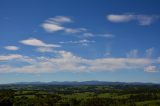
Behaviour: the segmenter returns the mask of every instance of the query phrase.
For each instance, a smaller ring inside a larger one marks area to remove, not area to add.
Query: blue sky
[[[160,49],[159,44],[160,36],[160,1],[156,0],[123,0],[119,1],[115,0],[100,0],[102,1],[95,0],[91,2],[90,0],[69,0],[65,1],[59,0],[16,0],[12,1],[8,0],[1,0],[0,3],[0,83],[20,82],[27,81],[84,81],[89,80],[112,81],[137,82],[151,82],[160,83]]]

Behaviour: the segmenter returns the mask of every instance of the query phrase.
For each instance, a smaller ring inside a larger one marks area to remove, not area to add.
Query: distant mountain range
[[[10,83],[11,84],[23,84],[21,85],[25,84],[40,85],[152,85],[156,83],[149,83],[135,82],[114,82],[100,81],[84,81],[80,82],[76,81],[65,81],[61,82],[57,81],[53,81],[51,82],[24,82]]]

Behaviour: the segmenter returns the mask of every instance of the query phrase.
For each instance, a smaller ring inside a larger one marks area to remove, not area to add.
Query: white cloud
[[[87,31],[87,29],[83,28],[79,28],[75,29],[71,28],[66,28],[63,30],[67,33],[78,33]]]
[[[145,67],[144,71],[147,72],[158,72],[158,70],[156,66],[150,65],[152,66]]]
[[[12,54],[8,55],[1,55],[0,57],[0,61],[5,61],[9,60],[18,59],[22,58],[22,55]]]
[[[69,23],[73,22],[69,17],[63,16],[57,16],[53,18],[51,18],[48,20],[46,21],[49,21],[51,23],[60,24],[65,23]]]
[[[138,50],[135,49],[130,51],[126,54],[128,56],[126,57],[132,58],[136,58],[138,54]]]
[[[0,66],[0,72],[9,72],[28,73],[44,73],[61,71],[74,72],[84,72],[103,71],[110,71],[129,70],[143,70],[143,69],[148,72],[150,70],[156,68],[152,67],[148,68],[148,66],[150,66],[154,63],[152,59],[144,58],[105,58],[89,59],[83,58],[75,55],[70,52],[64,51],[58,51],[54,53],[58,54],[57,55],[57,57],[39,57],[31,58],[24,56],[11,56],[10,59],[8,59],[8,57],[9,55],[4,57],[2,56],[0,57],[1,59],[2,60],[18,59],[20,61],[14,61],[18,63],[18,62],[20,63],[25,60],[27,62],[31,64],[27,65],[29,64],[22,66],[13,66],[9,64],[5,63],[6,64],[1,63]]]
[[[105,56],[110,56],[111,55],[111,51],[106,51],[104,55]]]
[[[160,17],[156,16],[151,16],[141,15],[137,15],[137,20],[139,23],[139,24],[143,26],[152,24],[152,23]]]
[[[116,36],[114,35],[109,33],[95,34],[87,32],[84,32],[86,33],[82,33],[84,34],[80,37],[84,38],[95,37],[99,37],[112,38]]]
[[[107,19],[112,22],[117,23],[124,22],[128,22],[134,19],[136,17],[134,15],[130,14],[111,14],[107,16]]]
[[[146,57],[151,57],[154,51],[154,48],[150,48],[146,50]]]
[[[45,23],[41,26],[48,32],[54,32],[62,30],[64,30],[64,27],[63,27],[59,25],[53,24]]]
[[[0,62],[4,61],[17,60],[29,63],[31,63],[35,62],[34,59],[30,58],[30,57],[17,54],[11,54],[7,55],[0,55]]]
[[[94,43],[96,41],[91,41],[86,39],[82,39],[84,40],[72,41],[60,42],[61,44],[70,43],[76,43],[74,44],[79,43]]]
[[[57,16],[55,17],[47,19],[42,25],[41,25],[44,30],[51,33],[54,32],[61,31],[66,33],[67,34],[78,34],[76,33],[83,35],[79,37],[83,37],[81,38],[90,37],[100,37],[113,38],[114,36],[115,35],[105,33],[103,34],[95,34],[88,32],[89,31],[85,28],[84,27],[76,28],[67,27],[66,24],[72,23],[74,21],[72,20],[71,19],[71,18],[63,16]]]
[[[151,24],[159,18],[159,16],[152,15],[148,15],[134,14],[109,14],[111,15],[107,15],[107,20],[111,22],[117,23],[121,23],[133,21],[138,21],[139,25],[146,26]]]
[[[91,63],[92,67],[90,67],[92,70],[97,71],[97,70],[106,71],[106,70],[109,71],[124,70],[129,70],[142,69],[146,66],[151,63],[151,61],[147,59],[143,58],[142,59],[138,58],[104,58],[102,59],[96,59],[95,61],[91,61]]]
[[[76,41],[71,41],[59,42],[61,44],[80,44],[82,46],[87,46],[91,43],[95,43],[95,41],[91,40],[84,39]]]
[[[47,32],[57,32],[55,31],[65,30],[65,29],[62,25],[62,24],[67,23],[73,22],[72,21],[69,17],[61,16],[57,16],[53,18],[50,18],[43,23],[42,26]]]
[[[15,46],[5,46],[4,48],[7,50],[15,51],[19,49],[19,47]]]
[[[111,38],[116,37],[112,34],[98,34],[98,36],[102,37]]]
[[[56,48],[61,47],[61,45],[55,44],[49,44],[45,43],[42,41],[38,39],[34,38],[30,38],[25,40],[23,40],[19,42],[25,45],[33,46],[37,47],[36,50],[36,51],[44,53],[45,52],[54,52],[54,49],[52,48]]]
[[[85,32],[87,33],[83,33],[83,37],[91,37],[95,36],[91,33]]]
[[[54,52],[53,48],[45,47],[38,47],[36,50],[36,51],[44,53],[47,52]]]
[[[35,38],[31,38],[24,40],[20,41],[20,43],[31,46],[42,47],[62,47],[59,45],[53,44],[49,44],[45,43],[42,41]]]
[[[50,18],[47,20],[42,24],[42,28],[43,28],[48,32],[52,32],[63,31],[67,33],[79,33],[84,32],[87,30],[84,28],[69,28],[64,26],[65,23],[69,23],[73,22],[69,17],[61,16],[57,16],[53,18]]]

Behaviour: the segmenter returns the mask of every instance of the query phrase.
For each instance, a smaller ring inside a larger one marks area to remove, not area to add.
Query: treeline
[[[78,93],[89,92],[104,93],[111,92],[115,93],[113,92],[120,93],[118,92],[129,93],[127,92],[132,93],[136,93],[140,92],[138,93],[146,92],[159,91],[160,89],[160,85],[133,85],[127,84],[123,85],[125,84],[120,85],[122,84],[112,85],[86,85],[82,86],[84,85],[79,86],[69,85],[50,85],[44,84],[46,85],[36,84],[38,85],[30,84],[17,84],[12,85],[0,85],[0,89],[10,89],[18,91],[23,90],[40,91],[46,91],[58,93],[67,93],[65,94],[80,92]]]

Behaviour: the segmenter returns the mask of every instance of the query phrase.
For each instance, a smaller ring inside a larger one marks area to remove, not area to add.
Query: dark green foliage
[[[0,90],[0,106],[159,106],[160,104],[160,89],[159,87],[151,86],[141,86],[125,85],[99,86],[52,86],[46,85],[43,87],[42,85],[34,86],[33,85],[28,88],[28,85],[24,86],[21,85],[21,87],[17,86],[18,87],[12,86],[12,90]],[[10,89],[11,86],[7,87],[9,88],[5,87],[5,89]]]
[[[12,106],[13,105],[14,93],[12,90],[0,90],[0,106]]]

